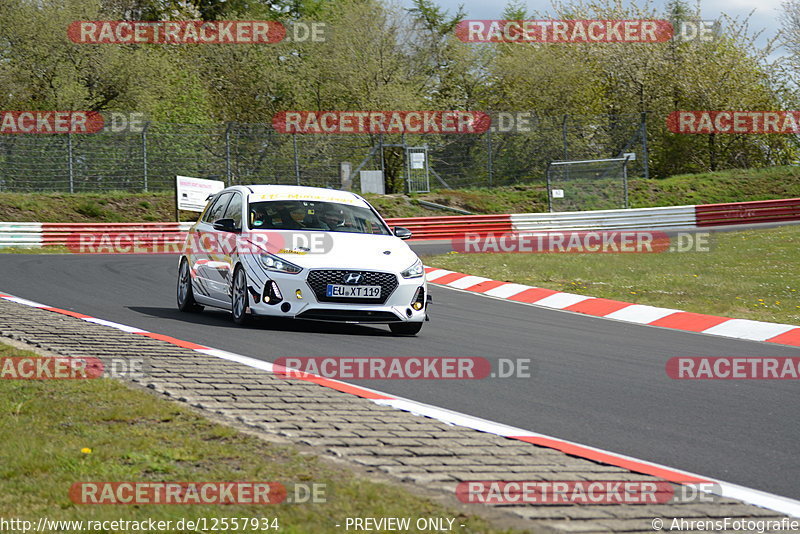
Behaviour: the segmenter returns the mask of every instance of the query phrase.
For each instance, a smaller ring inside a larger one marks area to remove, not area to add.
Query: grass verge
[[[574,293],[714,315],[800,325],[800,283],[797,272],[800,261],[800,225],[781,228],[710,234],[711,252],[697,252],[648,254],[449,254],[424,258],[427,265],[484,277]]]
[[[17,517],[37,521],[39,517],[61,520],[170,520],[206,518],[277,518],[281,533],[341,532],[335,525],[350,517],[449,517],[473,532],[508,532],[494,529],[480,518],[465,515],[412,494],[400,487],[360,479],[344,468],[334,467],[286,446],[272,444],[209,421],[185,407],[109,379],[90,380],[0,380],[0,490],[0,508],[5,519]],[[314,504],[238,505],[212,506],[184,505],[78,505],[68,498],[69,487],[76,481],[257,481],[282,482],[289,488],[293,483],[324,484],[327,502]],[[0,343],[0,357],[36,357],[31,353]],[[199,532],[173,528],[170,532]],[[128,532],[110,528],[102,532]]]

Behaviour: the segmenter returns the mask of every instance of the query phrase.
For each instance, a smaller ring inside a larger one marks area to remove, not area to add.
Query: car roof
[[[352,192],[323,188],[300,186],[278,185],[251,185],[249,186],[238,186],[234,189],[244,190],[250,202],[281,200],[304,200],[332,202],[367,207],[368,205],[362,197]]]

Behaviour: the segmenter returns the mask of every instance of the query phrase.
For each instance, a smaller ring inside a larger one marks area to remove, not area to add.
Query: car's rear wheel
[[[236,324],[243,325],[249,322],[250,315],[247,311],[249,304],[249,298],[247,286],[247,279],[246,274],[243,268],[240,266],[235,269],[233,282],[231,311],[232,309],[233,320]]]
[[[424,322],[405,322],[403,323],[389,323],[389,326],[392,333],[396,335],[415,335],[421,331]]]
[[[188,262],[185,258],[180,262],[177,290],[177,302],[179,310],[185,312],[199,312],[205,308],[195,301],[193,294],[193,290],[190,271]]]

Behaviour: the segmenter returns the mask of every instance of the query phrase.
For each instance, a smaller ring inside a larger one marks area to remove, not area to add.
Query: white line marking
[[[32,301],[16,297],[11,296],[7,297],[2,297],[6,300],[14,302],[28,306],[38,308],[50,307],[50,306]]]
[[[139,328],[137,328],[128,326],[113,322],[95,318],[83,318],[85,321],[101,325],[110,327],[130,333],[151,333],[147,331]]]

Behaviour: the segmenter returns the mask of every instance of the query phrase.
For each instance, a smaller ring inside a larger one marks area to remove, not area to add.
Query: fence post
[[[68,166],[69,192],[74,194],[74,180],[73,157],[73,151],[72,134],[68,132],[67,137],[67,144]]]
[[[552,162],[549,162],[546,169],[546,187],[547,191],[546,192],[547,196],[548,212],[552,212],[551,188],[550,170]]]
[[[629,208],[628,189],[627,171],[628,157],[626,157],[623,163],[623,173],[624,195],[624,208],[627,209]]]
[[[225,139],[226,145],[225,153],[226,153],[226,183],[229,188],[232,184],[231,159],[230,154],[230,132],[232,123],[228,122],[226,125]]]
[[[296,138],[297,134],[293,132],[292,137],[294,157],[294,164],[296,179],[296,185],[301,185],[300,171],[298,153]]]
[[[142,164],[143,172],[143,186],[144,192],[148,192],[148,166],[147,162],[148,158],[147,149],[147,129],[151,123],[148,120],[145,124],[142,130],[142,156],[143,166]]]
[[[379,136],[380,164],[382,174],[385,181],[385,171],[384,152],[383,137],[383,133],[380,133]]]
[[[493,187],[493,154],[492,137],[491,130],[488,130],[486,136],[487,134],[487,144],[488,158],[487,162],[488,166],[488,171],[489,187]]]
[[[640,127],[642,143],[643,155],[643,168],[645,180],[649,178],[649,159],[647,139],[647,133],[646,122],[647,112],[641,112],[641,118]]]

